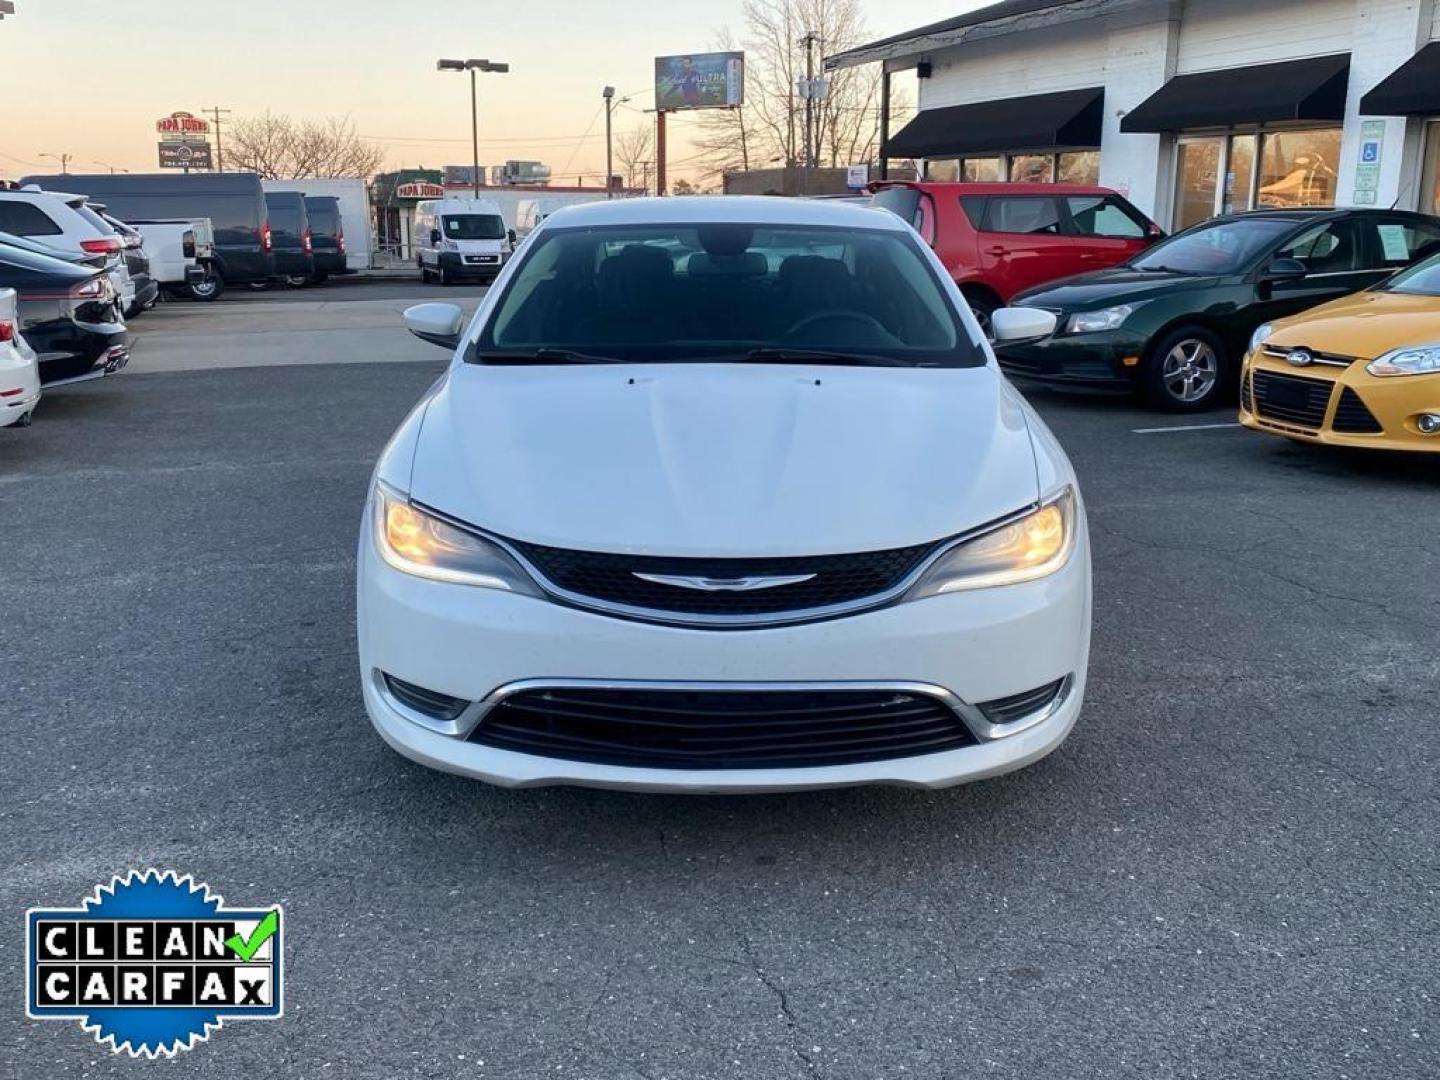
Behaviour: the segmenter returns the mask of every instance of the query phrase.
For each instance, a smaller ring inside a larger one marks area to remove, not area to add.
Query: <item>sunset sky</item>
[[[600,89],[607,82],[633,99],[616,113],[616,131],[647,122],[654,55],[704,50],[726,26],[742,38],[741,0],[649,0],[622,6],[609,0],[423,0],[419,3],[352,0],[17,0],[17,15],[0,22],[0,179],[57,168],[44,154],[72,153],[71,171],[104,171],[101,162],[135,171],[156,170],[154,119],[171,112],[220,105],[240,116],[272,110],[299,118],[349,114],[361,132],[387,145],[389,166],[438,166],[470,161],[468,76],[435,72],[436,58],[475,56],[510,62],[511,74],[481,76],[480,133],[483,164],[514,158],[543,160],[562,176],[603,175],[604,147]],[[874,37],[883,36],[982,6],[979,0],[872,0],[866,18]],[[672,162],[684,161],[686,116],[672,121]]]

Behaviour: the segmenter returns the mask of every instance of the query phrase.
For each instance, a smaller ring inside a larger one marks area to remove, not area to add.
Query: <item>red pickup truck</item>
[[[1164,236],[1163,231],[1117,192],[1099,187],[1045,183],[896,181],[874,184],[872,205],[888,209],[912,224],[949,270],[988,334],[990,313],[1021,291],[1046,282],[1124,263]]]

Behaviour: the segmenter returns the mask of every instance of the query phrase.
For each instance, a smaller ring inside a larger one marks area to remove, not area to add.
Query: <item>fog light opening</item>
[[[1426,435],[1440,434],[1440,413],[1424,413],[1417,416],[1416,421],[1416,426],[1420,433]]]

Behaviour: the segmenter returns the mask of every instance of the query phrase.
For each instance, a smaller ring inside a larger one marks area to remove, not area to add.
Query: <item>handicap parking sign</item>
[[[1378,141],[1367,141],[1362,144],[1361,153],[1361,161],[1364,163],[1373,163],[1378,162],[1380,155],[1380,145]]]

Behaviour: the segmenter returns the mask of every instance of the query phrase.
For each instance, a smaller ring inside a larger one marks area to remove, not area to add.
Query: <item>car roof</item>
[[[104,269],[69,261],[62,255],[51,256],[6,243],[0,241],[0,264],[20,267],[27,270],[79,280],[105,274]]]
[[[998,195],[1119,195],[1114,189],[1093,185],[1038,182],[984,181],[890,181],[882,182],[879,189],[889,186],[912,187],[921,190],[942,190],[948,194]]]
[[[547,219],[546,225],[565,228],[636,224],[691,225],[718,223],[789,226],[834,226],[873,230],[906,231],[910,227],[893,214],[878,213],[870,207],[837,200],[821,200],[766,196],[687,196],[683,197],[655,197],[601,201],[564,207]]]
[[[1419,220],[1436,220],[1428,215],[1410,211],[1381,208],[1330,207],[1302,207],[1290,208],[1272,207],[1219,215],[1202,223],[1254,220],[1277,220],[1293,222],[1297,224],[1320,220],[1349,217],[1406,217]]]

